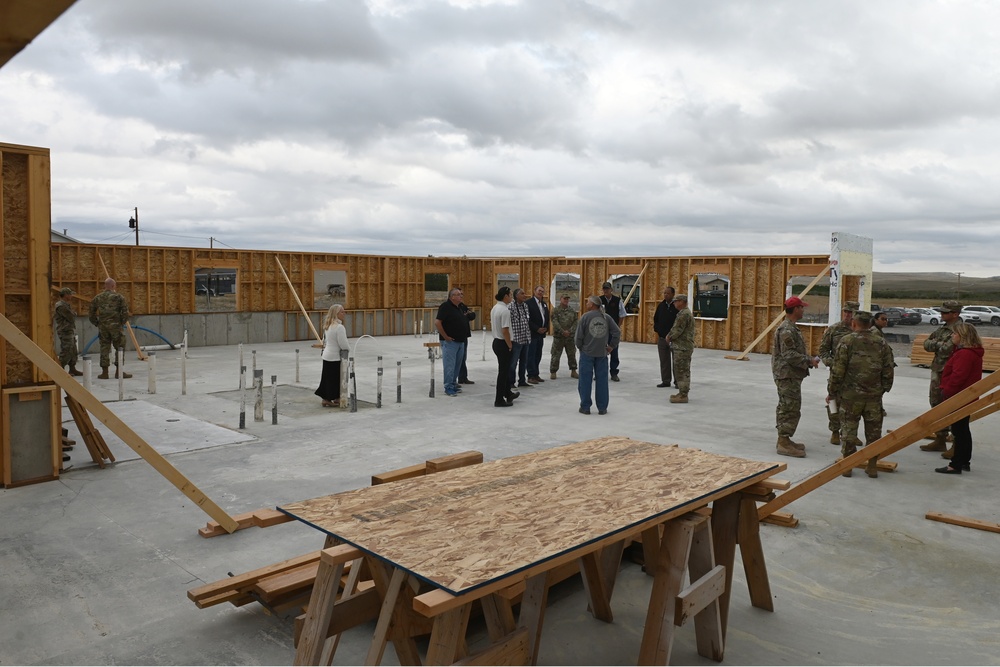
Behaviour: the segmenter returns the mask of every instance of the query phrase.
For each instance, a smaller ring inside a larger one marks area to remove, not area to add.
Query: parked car
[[[882,312],[886,313],[890,327],[894,324],[900,324],[913,325],[920,324],[922,319],[920,314],[914,311],[897,307],[887,307]]]
[[[925,324],[936,325],[940,324],[941,320],[939,311],[928,308],[911,308],[910,310],[920,313],[921,317],[921,323]]]
[[[974,310],[970,310],[966,307],[963,308],[960,315],[961,321],[975,325],[983,324],[983,319],[987,315]]]
[[[995,306],[973,305],[963,307],[963,318],[965,317],[966,311],[978,313],[983,322],[987,321],[994,326],[1000,326],[1000,307]]]

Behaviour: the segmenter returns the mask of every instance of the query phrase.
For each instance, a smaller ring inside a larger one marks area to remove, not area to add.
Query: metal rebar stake
[[[253,370],[253,376],[255,396],[254,413],[254,422],[264,422],[263,409],[263,398],[262,394],[263,390],[263,369]]]
[[[241,365],[240,380],[240,406],[239,429],[246,429],[246,398],[245,383],[246,367]]]
[[[397,361],[397,371],[396,400],[397,404],[402,402],[401,397],[402,397],[401,388],[401,361]]]
[[[155,352],[150,352],[147,359],[148,369],[148,394],[156,394],[156,357]]]
[[[383,371],[383,359],[380,354],[377,358],[377,381],[376,404],[376,408],[382,408],[382,393]]]
[[[429,397],[434,399],[435,395],[435,359],[434,348],[429,347],[428,351],[430,363],[430,382]]]
[[[276,382],[277,376],[272,374],[271,378],[272,398],[271,414],[272,412],[272,425],[278,425],[277,398],[277,386]]]

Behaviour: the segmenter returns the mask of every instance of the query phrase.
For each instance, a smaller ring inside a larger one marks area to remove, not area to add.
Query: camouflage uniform
[[[693,354],[695,333],[695,322],[691,310],[686,306],[678,312],[673,326],[668,334],[673,354],[673,370],[679,396],[686,397],[690,389],[690,377],[691,359]]]
[[[951,324],[945,323],[925,340],[923,344],[924,350],[935,354],[931,364],[931,378],[929,392],[929,402],[932,408],[942,401],[940,385],[942,371],[947,361],[954,349],[952,338],[953,330]],[[946,427],[935,434],[943,443],[947,436],[949,428]]]
[[[577,371],[577,365],[575,339],[576,329],[580,313],[570,307],[565,307],[560,304],[551,312],[552,332],[551,357],[550,364],[550,373],[557,373],[564,348],[568,359],[568,364],[571,371]]]
[[[772,373],[777,389],[779,401],[776,410],[776,426],[779,436],[790,438],[795,433],[801,414],[801,384],[803,379],[809,375],[810,359],[807,353],[804,339],[796,324],[786,317],[776,330],[772,344]]]
[[[92,324],[98,328],[100,347],[100,364],[103,370],[110,366],[110,350],[113,345],[116,352],[115,365],[117,365],[117,351],[125,349],[125,340],[123,329],[129,317],[129,309],[124,296],[115,291],[105,290],[94,297],[90,304],[89,319]]]
[[[56,305],[54,315],[56,333],[60,343],[59,361],[61,366],[75,368],[78,357],[77,343],[75,339],[76,331],[75,321],[76,315],[70,304],[62,299],[59,299]]]
[[[823,364],[828,368],[832,367],[839,342],[847,335],[852,333],[851,323],[842,320],[829,326],[824,333],[819,349],[819,356]],[[828,411],[828,428],[832,434],[838,434],[841,429],[839,414]],[[849,302],[844,306],[854,311],[858,309],[858,302]],[[838,396],[831,394],[833,398],[839,400]]]
[[[842,451],[844,456],[854,453],[861,443],[858,437],[859,422],[863,417],[865,425],[865,446],[881,438],[882,432],[882,395],[891,390],[894,378],[894,362],[891,348],[884,340],[867,329],[845,335],[838,345],[828,384],[828,394],[839,398]]]

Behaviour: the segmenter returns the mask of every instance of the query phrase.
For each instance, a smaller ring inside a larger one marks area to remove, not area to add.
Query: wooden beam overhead
[[[2,67],[30,43],[65,11],[74,4],[75,0],[0,0],[0,67]]]

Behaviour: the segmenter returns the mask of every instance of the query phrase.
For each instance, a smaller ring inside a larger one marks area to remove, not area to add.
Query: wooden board
[[[452,594],[466,591],[584,545],[627,531],[631,533],[645,522],[680,514],[785,469],[784,464],[753,461],[615,437],[606,437],[391,484],[376,486],[284,506],[278,508],[327,533],[398,566]]]
[[[1000,533],[1000,523],[984,521],[960,516],[936,512],[930,512],[925,515],[925,519],[966,527],[998,533]]]
[[[984,350],[983,365],[985,371],[993,371],[1000,370],[1000,338],[982,337]],[[923,343],[930,336],[926,334],[920,334],[915,337],[911,349],[910,359],[912,365],[930,367],[933,360],[934,354],[924,350]]]
[[[144,459],[158,472],[227,530],[231,532],[237,528],[237,523],[224,511],[109,409],[71,376],[40,348],[19,330],[4,316],[0,314],[0,336],[17,349],[43,372],[53,379],[63,390],[103,423],[125,443]]]

